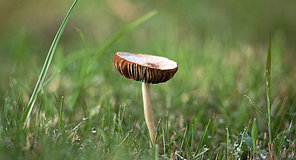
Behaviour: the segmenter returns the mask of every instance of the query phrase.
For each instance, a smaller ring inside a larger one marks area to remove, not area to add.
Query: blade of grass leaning
[[[260,108],[249,96],[245,95],[244,95],[249,101],[258,113],[261,117],[262,118],[263,118],[266,123],[268,123],[268,119],[267,118],[263,113],[263,112]]]
[[[205,137],[208,131],[209,126],[211,122],[211,118],[208,122],[204,132],[203,133],[199,143],[195,152],[195,155],[197,155],[197,151],[198,152],[200,148],[203,143]]]
[[[188,128],[188,126],[186,126],[185,131],[184,131],[181,143],[180,150],[182,150],[184,145],[185,140]]]
[[[52,80],[60,73],[60,70],[56,72],[47,79],[43,84],[42,88],[46,87],[51,81]]]
[[[272,155],[273,149],[272,144],[271,123],[271,99],[270,101],[271,93],[271,34],[270,32],[269,42],[269,46],[267,55],[266,70],[266,96],[268,112],[268,122],[269,140],[269,146],[270,158],[273,159],[273,153]]]
[[[58,43],[62,34],[69,19],[74,9],[78,2],[78,0],[75,0],[69,10],[67,14],[57,32],[51,45],[44,63],[42,70],[40,74],[37,82],[35,86],[34,90],[26,107],[22,115],[22,117],[20,123],[20,124],[23,129],[26,125],[26,123],[27,123],[31,113],[36,100],[39,93],[40,92],[43,85],[44,80],[49,68],[56,49]]]

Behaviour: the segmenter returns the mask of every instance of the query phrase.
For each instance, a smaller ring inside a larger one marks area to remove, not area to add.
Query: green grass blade
[[[52,80],[60,73],[60,70],[58,71],[49,77],[43,84],[43,88],[47,86],[51,81]]]
[[[272,140],[271,127],[271,99],[270,101],[271,95],[271,34],[270,32],[269,42],[269,46],[267,55],[266,70],[266,96],[268,112],[268,123],[269,137],[270,153],[270,157],[272,160],[272,153],[270,152],[274,152],[272,150]]]
[[[256,157],[255,152],[256,154],[256,142],[258,133],[256,132],[258,132],[257,129],[257,125],[256,118],[254,118],[252,126],[251,134],[252,138],[253,146],[253,153],[254,159]]]
[[[229,130],[227,126],[226,130],[227,132],[227,137],[226,141],[227,139],[226,146],[226,156],[227,158],[225,159],[229,159],[229,154],[230,156],[229,152],[230,146],[230,141]]]
[[[245,136],[247,132],[247,128],[245,128],[243,132],[242,136],[240,140],[239,145],[237,148],[237,151],[242,151],[242,148]]]
[[[248,98],[249,101],[258,113],[261,117],[262,118],[263,118],[266,123],[268,123],[268,119],[267,118],[263,113],[263,112],[260,108],[249,96],[245,95],[243,95],[247,98]]]
[[[155,154],[154,158],[155,160],[159,160],[158,153],[159,155],[159,148],[157,144],[155,146]]]
[[[59,123],[58,121],[59,127],[60,132],[62,130],[63,120],[63,111],[64,97],[62,96],[61,100],[61,104],[59,112]]]
[[[187,125],[183,134],[183,137],[181,143],[180,150],[184,149],[183,148],[183,147],[185,140],[188,128],[188,127]]]
[[[199,143],[196,150],[195,155],[197,155],[197,151],[198,152],[200,148],[203,143],[205,137],[208,131],[209,126],[211,122],[211,119],[209,120],[204,132],[203,133]]]
[[[74,9],[78,2],[78,0],[75,0],[69,10],[67,14],[57,32],[51,45],[49,50],[41,72],[39,76],[38,80],[36,84],[33,92],[28,103],[28,104],[23,113],[22,116],[20,123],[21,127],[25,127],[27,122],[29,118],[34,105],[38,95],[43,85],[44,80],[49,68],[56,49],[58,43],[61,36],[70,17]]]
[[[162,138],[163,142],[163,155],[166,155],[166,150],[165,137],[164,127],[164,123],[163,122],[162,129],[162,136],[163,140]]]

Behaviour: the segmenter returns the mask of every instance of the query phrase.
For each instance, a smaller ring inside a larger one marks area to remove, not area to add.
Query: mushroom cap
[[[155,84],[165,82],[172,78],[177,71],[178,69],[177,63],[173,61],[163,57],[149,55],[143,54],[134,54],[126,52],[116,52],[113,59],[113,64],[115,68],[120,74],[129,79],[134,79],[132,80],[141,81],[147,83],[151,83]]]

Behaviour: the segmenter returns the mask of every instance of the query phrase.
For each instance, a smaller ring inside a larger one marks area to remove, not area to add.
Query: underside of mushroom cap
[[[113,64],[116,70],[122,75],[127,78],[148,83],[152,83],[155,84],[165,82],[172,78],[177,71],[178,69],[177,63],[173,61],[163,57],[149,55],[143,54],[135,54],[124,52],[117,52],[114,56],[113,60]]]

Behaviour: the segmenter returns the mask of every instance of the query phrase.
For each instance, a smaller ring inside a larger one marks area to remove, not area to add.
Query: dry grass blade
[[[268,123],[268,120],[266,116],[265,116],[260,108],[249,96],[245,95],[243,95],[247,98],[248,98],[249,101],[258,113],[261,117],[262,119],[263,117],[264,121]]]

